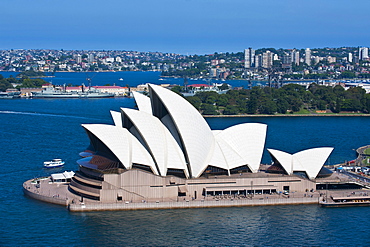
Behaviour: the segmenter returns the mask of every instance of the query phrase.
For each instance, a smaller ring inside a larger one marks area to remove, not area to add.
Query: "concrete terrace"
[[[82,198],[72,193],[68,189],[68,184],[52,183],[50,178],[40,178],[26,181],[22,186],[26,195],[32,198],[46,202],[67,206],[70,211],[91,211],[114,210],[167,209],[190,208],[226,207],[245,206],[287,205],[290,204],[317,204],[319,200],[319,192],[297,193],[293,193],[286,195],[276,193],[272,194],[258,194],[245,196],[225,195],[201,197],[195,200],[179,199],[179,201],[169,201],[165,199],[158,200],[137,202],[125,201],[120,201],[109,203],[104,203],[86,198]]]
[[[176,200],[164,198],[153,200],[147,200],[135,201],[125,200],[106,203],[91,199],[79,196],[73,193],[68,190],[68,183],[53,183],[50,177],[45,177],[29,180],[23,183],[23,187],[24,193],[29,197],[49,203],[57,204],[65,206],[71,211],[93,211],[116,210],[137,210],[160,209],[200,208],[221,207],[263,206],[274,205],[314,204],[318,204],[321,198],[327,198],[326,193],[330,196],[338,193],[343,196],[351,195],[352,191],[325,191],[327,190],[300,192],[291,191],[288,196],[281,193],[244,195],[234,195],[230,194],[201,196],[194,200],[187,197],[180,197]],[[344,174],[335,172],[329,178],[321,179],[317,179],[315,183],[328,183],[332,182],[336,183],[357,182]],[[264,173],[257,173],[255,174],[242,174],[242,176],[259,178],[257,177],[266,176]],[[269,177],[277,177],[283,175],[268,174]],[[241,176],[236,173],[231,176]],[[366,192],[368,190],[361,190]]]

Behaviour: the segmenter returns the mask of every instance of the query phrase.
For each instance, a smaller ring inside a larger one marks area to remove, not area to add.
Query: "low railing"
[[[205,200],[183,201],[179,202],[155,202],[147,203],[149,202],[137,203],[122,202],[116,203],[104,203],[82,204],[73,204],[69,205],[69,211],[89,211],[112,210],[129,210],[152,209],[168,209],[191,208],[196,208],[219,207],[231,207],[254,206],[283,205],[296,204],[319,204],[319,198],[315,197],[306,197],[304,198],[282,198],[270,199],[262,198],[258,199],[230,200],[221,200],[217,201],[213,200],[209,201]]]

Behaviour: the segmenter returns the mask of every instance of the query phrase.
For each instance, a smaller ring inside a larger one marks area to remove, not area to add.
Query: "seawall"
[[[37,193],[38,192],[33,192],[28,189],[24,186],[26,185],[24,183],[23,190],[24,194],[29,197],[38,200],[43,201],[49,203],[61,205],[66,206],[68,205],[68,200],[66,199],[59,198],[42,195]]]
[[[197,208],[227,207],[261,206],[284,205],[312,204],[318,204],[320,198],[316,197],[310,198],[309,196],[304,198],[290,198],[268,199],[264,198],[260,199],[227,200],[211,201],[201,200],[178,202],[174,202],[134,203],[125,202],[115,203],[103,203],[81,204],[69,204],[68,209],[73,212],[92,211],[103,211],[126,210],[144,210],[167,209],[174,209]]]

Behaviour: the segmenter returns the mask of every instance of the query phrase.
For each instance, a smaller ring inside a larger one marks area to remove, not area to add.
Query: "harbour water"
[[[122,98],[108,99],[20,99],[0,101],[0,119],[1,165],[0,208],[2,223],[0,230],[0,246],[110,246],[114,245],[127,246],[322,246],[369,246],[368,231],[370,207],[334,208],[321,208],[316,205],[281,206],[196,209],[72,213],[61,206],[48,204],[25,197],[22,192],[22,184],[25,180],[67,170],[77,170],[78,153],[88,147],[88,138],[80,125],[84,123],[112,123],[109,110],[119,111],[120,107],[135,107],[134,99]],[[211,118],[207,119],[212,129],[222,129],[243,122],[259,122],[268,124],[266,148],[272,148],[294,153],[304,149],[322,146],[331,146],[335,148],[327,163],[334,164],[354,159],[356,157],[354,149],[370,143],[370,117],[247,117],[245,118]],[[66,162],[65,168],[58,168],[51,171],[42,168],[43,161],[62,157]],[[262,162],[268,163],[272,160],[265,151]],[[143,79],[143,83],[150,80]]]
[[[179,78],[164,78],[160,77],[161,73],[154,71],[141,72],[131,71],[125,71],[121,72],[90,72],[86,73],[80,72],[64,72],[46,73],[45,75],[50,77],[44,77],[43,79],[56,85],[62,85],[64,84],[79,85],[83,84],[88,85],[87,79],[91,79],[91,84],[94,85],[102,86],[107,84],[120,86],[124,86],[128,85],[132,87],[135,87],[140,84],[150,83],[159,84],[172,84],[183,85],[185,79]],[[212,83],[227,83],[235,87],[247,87],[249,83],[245,80],[228,80],[224,81],[218,80],[211,80]],[[208,81],[201,79],[193,79],[189,78],[188,80],[189,84],[207,84]],[[19,72],[4,72],[0,71],[0,74],[7,78],[10,76],[16,77]],[[261,84],[261,82],[253,81],[253,86]]]

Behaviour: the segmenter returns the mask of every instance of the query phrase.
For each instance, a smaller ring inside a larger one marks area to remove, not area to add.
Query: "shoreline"
[[[103,70],[101,71],[55,71],[43,72],[46,73],[104,73],[109,72],[113,73],[120,72],[156,72],[160,73],[163,71],[157,70],[116,70],[118,71],[110,70]],[[285,80],[282,82],[286,83],[290,83],[309,82],[316,82],[316,80],[314,79],[297,79],[299,80],[293,79],[295,80]],[[323,81],[344,80],[363,80],[363,78],[344,78],[342,79],[319,79]],[[248,81],[251,79],[243,78],[228,78],[230,79],[225,79],[225,81],[233,81],[237,80],[242,81]],[[160,75],[160,78],[167,78],[184,79],[184,77],[178,76],[166,76]],[[0,70],[0,74],[1,72],[5,72],[20,73],[25,71],[16,71]],[[205,80],[209,78],[193,77],[187,77],[188,79],[192,79]],[[260,82],[268,82],[268,80],[261,80],[255,79],[251,81]],[[212,80],[221,81],[221,79],[217,78],[211,78]]]

